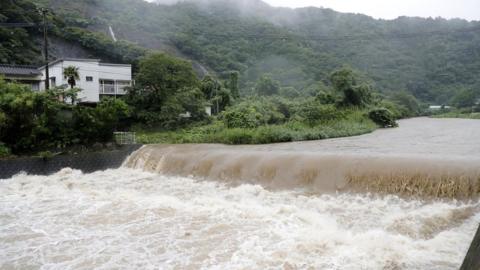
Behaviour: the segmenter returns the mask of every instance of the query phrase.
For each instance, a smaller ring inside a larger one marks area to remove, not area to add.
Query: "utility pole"
[[[44,42],[44,47],[45,67],[45,77],[46,75],[45,84],[45,88],[47,91],[50,87],[49,66],[48,45],[48,41],[47,22],[47,18],[46,13],[47,15],[47,9],[44,8],[40,11],[42,11],[43,17],[43,22]]]
[[[216,103],[216,113],[218,116],[219,112],[219,103],[218,88],[220,87],[217,81],[215,79],[215,87]]]

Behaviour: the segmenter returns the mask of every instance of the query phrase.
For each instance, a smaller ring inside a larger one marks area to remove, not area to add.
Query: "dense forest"
[[[37,6],[52,7],[52,33],[68,41],[81,44],[95,55],[109,60],[133,62],[148,49],[160,50],[192,61],[198,73],[204,76],[208,71],[221,78],[228,75],[230,71],[240,71],[240,88],[243,95],[251,94],[257,81],[266,74],[278,82],[283,91],[290,94],[308,95],[329,82],[328,77],[331,71],[346,64],[351,66],[370,78],[372,85],[387,95],[399,91],[408,91],[423,102],[446,104],[461,90],[480,91],[480,23],[457,19],[453,20],[400,17],[395,20],[377,20],[364,15],[339,13],[329,9],[315,8],[292,9],[274,8],[258,0],[231,1],[224,0],[183,1],[172,5],[173,1],[166,1],[171,5],[148,3],[142,0],[43,0],[35,2]],[[9,44],[2,42],[0,54],[1,62],[31,63],[40,59],[31,56],[39,53],[39,47],[29,36],[38,29],[1,29],[0,36],[4,39],[7,31],[18,40],[12,42],[15,49],[9,50]],[[2,22],[40,22],[39,13],[31,9],[31,0],[21,0],[2,7]],[[110,26],[119,40],[114,43],[109,35]]]

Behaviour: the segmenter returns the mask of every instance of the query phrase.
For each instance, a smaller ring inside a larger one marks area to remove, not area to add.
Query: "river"
[[[412,171],[419,177],[426,173],[426,182],[442,181],[444,173],[450,173],[459,186],[466,181],[473,186],[478,173],[480,121],[468,120],[440,120],[420,118],[402,121],[398,129],[380,130],[371,134],[349,138],[259,146],[188,145],[176,146],[148,146],[133,155],[122,168],[86,174],[67,168],[51,176],[20,175],[0,181],[0,269],[393,269],[458,269],[480,220],[480,204],[477,191],[460,191],[454,194],[428,193],[428,185],[418,188],[414,195],[386,188],[373,192],[372,185],[356,185],[352,179],[345,179],[353,173],[393,172],[405,178]],[[399,181],[394,175],[389,180]]]

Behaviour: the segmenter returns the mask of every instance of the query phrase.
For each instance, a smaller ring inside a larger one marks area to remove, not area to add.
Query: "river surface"
[[[414,118],[399,121],[400,128],[386,129],[380,129],[371,134],[353,137],[349,137],[329,140],[304,142],[298,142],[265,146],[252,146],[251,149],[266,150],[306,151],[349,154],[353,153],[366,154],[404,155],[409,156],[413,155],[449,157],[454,156],[473,158],[480,158],[480,121],[467,119],[443,119],[421,118]]]
[[[232,183],[189,175],[176,175],[171,171],[149,170],[155,158],[138,157],[156,151],[154,146],[150,151],[137,153],[135,161],[119,169],[86,174],[68,168],[49,176],[18,175],[0,182],[0,269],[353,269],[458,269],[464,257],[480,221],[480,203],[476,197],[466,200],[423,198],[361,192],[321,192],[306,184],[274,189],[257,181]],[[427,156],[435,160],[475,160],[470,165],[474,166],[479,154],[480,121],[454,120],[412,119],[401,122],[399,129],[383,130],[364,136],[323,141],[257,146],[228,147],[215,145],[201,146],[180,146],[177,150],[187,153],[191,147],[196,150],[206,148],[213,152],[222,151],[220,158],[228,157],[227,152],[238,153],[266,152],[275,157],[292,152],[298,158],[318,158],[318,162],[326,161],[315,154],[309,156],[306,152],[345,156],[355,154],[385,157],[397,154],[405,158],[411,156]],[[180,162],[181,172],[191,169],[187,163]],[[281,166],[288,167],[290,163],[281,161]],[[455,167],[459,171],[471,167]]]

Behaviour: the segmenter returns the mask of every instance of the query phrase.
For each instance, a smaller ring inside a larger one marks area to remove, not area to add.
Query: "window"
[[[40,89],[39,83],[37,82],[32,82],[31,85],[32,90],[35,91],[39,91]]]
[[[100,84],[100,94],[115,94],[115,81],[113,80],[109,80],[101,79],[99,80]]]
[[[131,85],[131,82],[129,81],[117,81],[117,94],[124,95],[122,94],[126,94],[126,92],[125,88]]]
[[[93,81],[93,77],[91,76],[86,76],[86,81],[88,82],[92,82]]]

